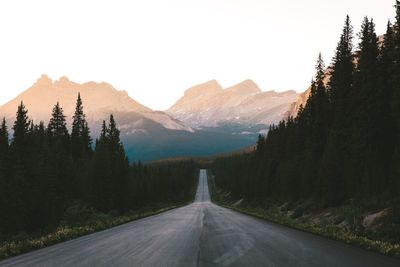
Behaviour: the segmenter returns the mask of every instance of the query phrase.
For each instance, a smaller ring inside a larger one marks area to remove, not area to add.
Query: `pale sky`
[[[77,82],[96,81],[106,81],[119,90],[126,90],[132,98],[153,109],[162,110],[170,106],[191,86],[213,79],[218,80],[225,88],[248,78],[254,80],[262,90],[282,91],[291,89],[301,92],[307,88],[314,73],[314,66],[318,53],[322,52],[326,62],[330,62],[342,29],[346,13],[350,15],[356,32],[360,30],[360,23],[365,15],[372,16],[377,24],[377,33],[384,34],[389,17],[393,22],[395,0],[200,0],[151,0],[133,1],[112,0],[108,1],[58,0],[1,0],[0,8],[0,106],[31,86],[43,72],[55,80],[64,75]]]

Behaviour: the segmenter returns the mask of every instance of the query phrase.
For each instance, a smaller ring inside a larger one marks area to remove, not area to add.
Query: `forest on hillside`
[[[146,207],[161,205],[167,206],[188,202],[193,198],[197,179],[197,169],[193,162],[162,163],[144,166],[140,162],[129,165],[114,117],[110,115],[109,123],[103,121],[101,135],[93,144],[83,109],[82,98],[78,95],[70,134],[62,108],[58,102],[53,109],[51,119],[46,127],[42,121],[36,126],[28,115],[28,110],[21,101],[12,128],[12,136],[10,136],[7,124],[4,118],[0,127],[0,241],[7,240],[16,233],[33,233],[49,229],[63,223],[75,224],[84,222],[100,214],[120,215]]]
[[[396,20],[393,25],[389,20],[383,40],[378,38],[373,19],[365,17],[360,31],[357,35],[359,39],[358,46],[354,45],[354,32],[348,15],[330,67],[331,71],[327,73],[321,54],[318,58],[315,77],[311,84],[311,93],[305,106],[301,108],[296,117],[291,117],[271,127],[267,136],[259,136],[256,153],[218,159],[212,167],[217,187],[231,194],[234,199],[244,199],[259,203],[265,203],[269,201],[292,201],[311,200],[318,208],[337,206],[349,201],[359,203],[364,202],[375,203],[371,206],[391,207],[395,219],[400,226],[399,194],[400,190],[400,1],[396,1]],[[329,81],[324,83],[326,74]]]

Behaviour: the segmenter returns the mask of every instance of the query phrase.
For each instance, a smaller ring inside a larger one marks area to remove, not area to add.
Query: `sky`
[[[326,62],[330,62],[339,39],[346,14],[350,14],[356,34],[365,15],[374,18],[378,34],[384,34],[388,19],[394,19],[394,0],[206,0],[145,0],[139,1],[105,0],[34,0],[2,0],[0,4],[0,105],[7,102],[29,87],[44,73],[56,80],[66,75],[70,80],[81,83],[89,81],[108,82],[119,90],[126,90],[132,98],[155,110],[166,110],[191,86],[215,79],[225,88],[247,79],[255,81],[263,91],[272,90],[280,91],[291,90],[302,92],[307,88],[314,73],[314,67],[317,56],[320,51]]]

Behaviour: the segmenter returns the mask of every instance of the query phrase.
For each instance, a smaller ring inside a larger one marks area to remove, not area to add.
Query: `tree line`
[[[337,205],[348,199],[385,199],[392,200],[399,199],[400,185],[400,1],[396,1],[396,20],[393,25],[389,20],[383,40],[378,38],[373,20],[365,16],[358,36],[360,40],[356,48],[353,43],[354,34],[349,16],[346,17],[344,27],[328,74],[320,54],[316,66],[316,75],[312,82],[310,95],[304,107],[302,106],[295,118],[291,117],[270,128],[267,136],[260,136],[255,154],[223,158],[216,161],[213,167],[217,186],[232,193],[236,197],[262,201],[270,199],[285,200],[315,199],[322,205]]]
[[[191,162],[150,165],[143,165],[139,163],[129,164],[114,117],[110,114],[109,123],[103,121],[101,133],[98,139],[93,143],[83,109],[82,98],[78,95],[70,134],[67,127],[66,118],[59,103],[54,106],[49,123],[45,126],[43,122],[36,124],[28,117],[28,111],[22,101],[18,107],[15,120],[12,126],[12,136],[10,136],[6,120],[3,119],[0,128],[0,234],[7,236],[19,232],[32,232],[56,226],[60,223],[66,210],[77,205],[89,206],[102,213],[121,214],[133,210],[162,203],[169,204],[188,201],[194,194],[196,179],[196,166]]]

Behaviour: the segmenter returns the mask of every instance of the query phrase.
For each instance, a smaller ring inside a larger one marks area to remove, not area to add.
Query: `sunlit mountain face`
[[[172,107],[167,110],[168,113],[188,125],[195,128],[214,127],[231,124],[234,125],[251,126],[258,125],[269,125],[277,122],[282,119],[290,104],[297,100],[298,94],[294,91],[288,91],[279,93],[274,91],[263,92],[253,80],[246,80],[241,83],[225,89],[222,88],[217,81],[213,80],[193,87],[185,91],[184,96],[179,99]]]

